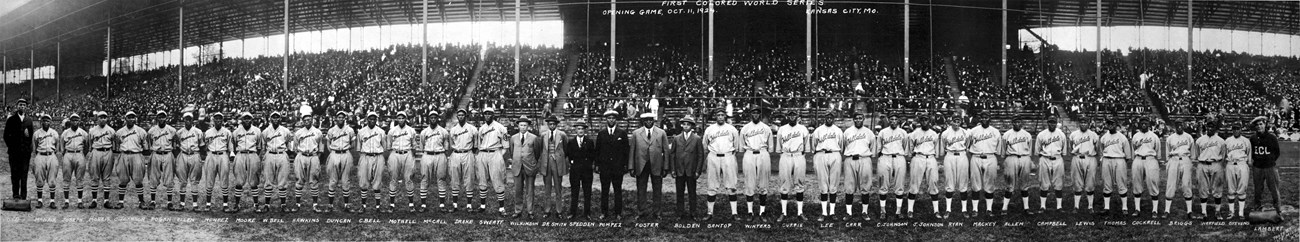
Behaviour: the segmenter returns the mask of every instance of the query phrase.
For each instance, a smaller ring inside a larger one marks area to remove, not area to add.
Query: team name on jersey
[[[1029,137],[1021,135],[1018,135],[1014,133],[1009,137],[1008,142],[1009,144],[1026,143],[1030,141]]]

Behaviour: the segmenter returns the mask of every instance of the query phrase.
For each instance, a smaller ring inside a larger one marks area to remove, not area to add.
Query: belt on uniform
[[[377,156],[381,155],[381,153],[362,153],[366,156]]]
[[[1078,155],[1077,157],[1080,159],[1084,159],[1087,158],[1083,155]]]
[[[468,153],[472,151],[470,150],[455,150],[452,152],[457,153]]]
[[[123,151],[120,153],[127,154],[140,154],[140,152],[136,151]]]
[[[299,152],[298,155],[301,156],[306,156],[308,157],[312,156],[316,156],[317,154],[313,152]]]
[[[266,153],[273,154],[283,154],[286,152],[280,151],[269,151]]]
[[[171,151],[154,151],[153,153],[155,154],[166,155]]]
[[[988,155],[986,154],[977,154],[976,157],[983,159],[987,159],[988,157]]]
[[[428,155],[441,155],[445,153],[446,152],[440,151],[431,151],[429,152],[424,152]]]
[[[1138,155],[1135,157],[1140,158],[1153,158],[1156,156],[1152,155]]]
[[[65,150],[65,153],[80,153],[83,151],[79,150],[71,151]]]
[[[256,152],[252,151],[239,151],[236,153],[243,154],[252,154]]]
[[[197,153],[195,152],[184,151],[180,153],[183,153],[181,154],[188,155],[193,155]]]
[[[858,156],[849,156],[850,159],[854,160],[858,160],[862,157]]]
[[[46,156],[53,155],[53,152],[38,152],[38,155],[42,156]]]
[[[1020,158],[1025,157],[1025,155],[1011,154],[1007,155],[1011,157]]]
[[[226,152],[224,151],[211,151],[210,150],[209,155],[222,155]]]
[[[349,151],[345,150],[332,150],[332,152],[336,154],[341,154],[346,153]]]
[[[837,151],[832,151],[829,150],[825,151],[820,151],[823,153],[834,153]]]
[[[760,154],[760,151],[754,150],[756,151],[752,151],[752,154]]]
[[[478,151],[482,152],[494,152],[497,150],[493,149],[483,149]]]
[[[891,158],[897,158],[901,155],[895,154],[885,154]]]
[[[946,151],[950,154],[961,155],[965,155],[966,151],[964,150],[948,150]]]
[[[725,154],[723,153],[719,153],[714,155],[717,157],[725,157]]]
[[[393,153],[401,154],[405,154],[409,152],[406,150],[394,150]]]
[[[108,148],[94,148],[95,151],[109,151],[112,149]]]
[[[1050,160],[1056,160],[1058,157],[1057,156],[1045,155],[1043,156],[1041,156]]]
[[[935,155],[923,154],[918,154],[918,156],[925,158],[933,158],[934,156]]]

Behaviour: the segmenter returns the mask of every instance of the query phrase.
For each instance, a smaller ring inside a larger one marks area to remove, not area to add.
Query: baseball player
[[[61,145],[61,141],[59,138],[59,132],[51,127],[53,125],[52,118],[49,114],[41,113],[36,115],[39,119],[37,130],[32,134],[33,140],[32,146],[35,154],[32,160],[32,165],[31,171],[34,175],[35,179],[36,193],[37,199],[33,207],[38,209],[43,207],[44,200],[43,195],[48,185],[50,198],[48,206],[52,209],[57,209],[55,202],[57,186],[54,181],[57,180],[60,169],[59,158],[55,153]]]
[[[1099,137],[1094,131],[1090,130],[1090,125],[1087,120],[1081,118],[1079,124],[1079,129],[1070,133],[1068,146],[1072,157],[1071,162],[1070,175],[1072,183],[1075,188],[1074,199],[1074,206],[1075,212],[1079,212],[1081,208],[1080,200],[1085,191],[1087,194],[1087,208],[1090,212],[1093,208],[1094,195],[1096,178],[1098,147]]]
[[[854,125],[844,130],[843,135],[845,145],[843,155],[843,183],[844,203],[846,207],[846,214],[852,217],[853,195],[859,195],[861,205],[861,212],[865,220],[871,220],[867,207],[869,203],[868,197],[874,179],[872,175],[872,158],[876,157],[879,146],[876,133],[863,123],[867,120],[865,112],[854,112],[852,119]]]
[[[877,165],[877,170],[880,180],[880,218],[884,219],[888,217],[886,205],[887,195],[895,201],[895,217],[901,217],[904,204],[903,197],[906,187],[908,158],[912,153],[912,143],[909,139],[909,131],[900,126],[897,116],[890,114],[879,134],[880,154]]]
[[[742,159],[743,173],[746,174],[743,192],[746,196],[747,212],[751,218],[746,220],[758,219],[762,221],[766,208],[766,196],[771,164],[769,151],[774,147],[769,144],[775,143],[772,126],[762,121],[763,115],[761,108],[753,108],[748,111],[751,120],[741,128],[740,133],[744,139],[742,147],[743,154]],[[754,214],[754,195],[758,194],[759,212]]]
[[[724,109],[716,109],[713,114],[715,124],[709,126],[705,129],[703,140],[708,151],[708,155],[706,159],[706,176],[708,185],[707,214],[704,220],[710,220],[714,213],[714,205],[720,193],[727,193],[730,204],[731,214],[734,218],[737,214],[736,197],[735,192],[737,184],[737,172],[735,158],[735,152],[739,151],[743,142],[739,132],[734,126],[726,123],[727,116]]]
[[[108,114],[104,111],[95,111],[95,118],[96,125],[91,127],[89,131],[91,146],[93,150],[90,154],[88,168],[88,181],[92,198],[88,208],[94,209],[100,201],[96,195],[97,190],[102,193],[104,208],[110,208],[109,199],[110,185],[108,181],[115,166],[113,157],[114,143],[116,133],[115,129],[107,125],[108,121]]]
[[[198,208],[198,203],[199,183],[203,171],[202,167],[204,164],[200,158],[201,145],[205,139],[203,131],[195,127],[195,117],[191,112],[187,112],[181,115],[186,125],[175,132],[175,149],[180,151],[175,164],[174,175],[177,181],[173,192],[179,195],[179,201],[178,206],[169,209],[176,211],[184,210],[185,195],[188,194],[192,202],[191,210]]]
[[[207,154],[203,166],[199,188],[206,189],[203,193],[207,197],[205,206],[196,210],[203,212],[208,211],[211,206],[212,196],[215,196],[214,191],[219,188],[222,199],[222,211],[229,210],[228,200],[230,187],[233,183],[229,179],[233,164],[230,163],[231,151],[235,150],[232,140],[233,134],[228,128],[224,126],[225,120],[224,116],[220,111],[212,115],[212,126],[204,133],[202,146],[206,149]]]
[[[319,175],[322,169],[319,160],[327,141],[320,129],[316,127],[314,116],[309,113],[304,113],[301,118],[301,125],[290,137],[291,146],[296,154],[293,164],[293,169],[296,176],[295,188],[296,206],[292,207],[292,212],[297,212],[302,206],[302,200],[305,189],[310,189],[311,207],[313,211],[318,213],[326,211],[319,206]]]
[[[68,118],[64,125],[64,129],[59,138],[63,143],[59,148],[62,158],[59,166],[63,169],[64,200],[64,204],[62,208],[66,209],[69,205],[70,191],[77,190],[77,208],[84,208],[83,192],[85,188],[86,177],[89,172],[90,164],[86,156],[87,153],[90,149],[89,135],[87,131],[80,126],[80,116],[74,112]]]
[[[1161,171],[1160,166],[1161,160],[1167,159],[1159,136],[1147,123],[1143,122],[1136,125],[1135,132],[1132,137],[1132,143],[1134,158],[1131,168],[1132,178],[1132,187],[1134,203],[1134,212],[1131,216],[1139,216],[1141,211],[1142,203],[1141,196],[1145,190],[1150,197],[1152,203],[1152,214],[1158,214],[1159,178]]]
[[[414,128],[408,125],[407,120],[408,114],[404,111],[399,111],[396,115],[396,125],[389,130],[387,134],[387,147],[390,152],[388,156],[386,165],[388,169],[389,182],[388,207],[386,211],[391,212],[395,209],[394,201],[397,196],[397,190],[401,188],[405,189],[407,197],[408,203],[407,209],[411,212],[417,212],[414,202],[414,178],[417,165],[412,153],[417,139],[417,133]]]
[[[949,119],[947,127],[940,135],[939,143],[943,147],[940,151],[943,158],[942,169],[944,176],[945,186],[945,191],[944,195],[946,204],[945,209],[945,213],[941,218],[948,218],[952,212],[952,207],[954,194],[959,195],[958,199],[961,203],[961,211],[964,215],[967,211],[967,200],[976,199],[972,196],[968,196],[964,199],[959,196],[968,192],[969,176],[969,161],[967,156],[968,138],[968,131],[962,126],[960,118],[954,116]]]
[[[444,123],[439,112],[435,110],[427,114],[429,125],[421,131],[419,137],[420,143],[419,152],[423,153],[418,168],[422,177],[419,187],[419,191],[421,204],[419,212],[427,211],[429,183],[434,183],[438,193],[438,210],[446,213],[447,193],[448,186],[453,187],[453,194],[459,190],[460,181],[458,176],[454,178],[450,177],[450,173],[448,161],[449,141],[451,136],[449,130],[444,127]]]
[[[794,193],[796,203],[797,215],[801,220],[807,220],[803,215],[804,191],[803,178],[806,172],[806,155],[809,151],[808,141],[809,135],[808,128],[799,123],[798,111],[792,110],[785,115],[784,125],[778,128],[777,142],[780,146],[778,153],[780,153],[778,177],[782,182],[780,186],[781,198],[781,209],[782,213],[776,222],[783,222],[788,215],[788,209],[787,205],[790,199],[790,194]]]
[[[145,207],[148,210],[156,209],[157,203],[157,195],[162,188],[171,189],[173,193],[164,192],[167,197],[166,206],[167,209],[174,209],[173,204],[172,196],[175,191],[176,187],[174,183],[176,179],[175,169],[176,161],[173,151],[175,144],[175,139],[176,129],[168,124],[168,113],[159,109],[155,114],[155,125],[150,126],[148,130],[148,136],[151,140],[148,155],[149,161],[148,178],[150,186],[150,200],[149,205]]]
[[[1123,214],[1128,214],[1127,200],[1122,198],[1127,197],[1128,180],[1127,162],[1132,156],[1132,147],[1126,135],[1118,130],[1117,124],[1112,120],[1107,120],[1106,125],[1107,132],[1101,136],[1100,141],[1102,145],[1102,163],[1101,172],[1103,182],[1102,186],[1103,198],[1103,209],[1105,213],[1110,213],[1110,203],[1113,192],[1118,192],[1118,196],[1123,204],[1121,208]]]
[[[1224,217],[1221,212],[1219,219],[1245,218],[1244,214],[1245,206],[1245,191],[1250,180],[1249,175],[1250,169],[1249,164],[1251,157],[1251,150],[1252,144],[1248,137],[1243,136],[1243,132],[1249,127],[1243,122],[1238,122],[1233,135],[1225,140],[1226,154],[1226,166],[1224,170],[1224,174],[1227,190],[1227,194],[1229,213]]]
[[[291,131],[284,125],[287,121],[281,112],[272,112],[267,120],[268,125],[262,132],[263,155],[264,159],[262,167],[260,171],[263,185],[263,206],[256,209],[262,212],[269,210],[272,203],[271,198],[277,196],[282,212],[293,212],[293,206],[287,206],[286,199],[288,195],[289,181],[289,175],[293,169],[288,159],[288,154],[292,137]]]
[[[490,181],[493,189],[496,193],[499,214],[505,215],[505,199],[506,179],[505,175],[506,165],[504,161],[504,150],[510,148],[507,128],[497,121],[494,108],[489,107],[482,110],[485,122],[477,129],[477,150],[475,168],[480,196],[479,211],[486,211],[487,190]]]
[[[986,117],[981,117],[976,123],[978,124],[970,130],[970,135],[968,140],[971,154],[970,170],[971,188],[972,193],[977,193],[984,190],[984,199],[986,210],[991,216],[993,214],[992,205],[995,192],[997,188],[995,183],[998,176],[998,164],[996,155],[999,151],[1002,140],[1000,139],[1001,133],[997,128],[989,126],[989,122]],[[972,216],[978,216],[978,201],[977,196],[971,196],[972,200],[973,212]]]
[[[1047,203],[1048,192],[1056,194],[1056,210],[1062,210],[1062,201],[1065,195],[1063,189],[1064,163],[1065,148],[1068,144],[1068,139],[1064,132],[1058,128],[1059,123],[1055,117],[1048,117],[1049,122],[1047,127],[1038,133],[1034,140],[1033,149],[1032,153],[1038,160],[1040,187],[1040,210],[1032,213],[1041,213],[1048,210]]]
[[[1025,211],[1029,211],[1029,193],[1030,183],[1027,178],[1031,172],[1033,164],[1029,157],[1032,153],[1032,143],[1034,140],[1030,133],[1022,128],[1023,122],[1018,116],[1011,120],[1012,129],[1005,131],[1002,135],[1001,155],[1003,156],[1004,170],[1005,177],[1007,181],[1006,187],[1007,191],[1003,199],[1002,210],[1001,215],[1007,215],[1011,199],[1015,194],[1016,190],[1019,189],[1019,194]]]
[[[907,204],[907,218],[914,218],[914,205],[920,194],[922,185],[926,186],[931,199],[933,213],[936,217],[940,217],[939,209],[938,190],[939,183],[937,162],[936,157],[942,148],[936,144],[940,138],[938,133],[934,131],[928,117],[921,117],[917,128],[909,134],[908,139],[910,150],[913,157],[910,163],[910,175],[908,185],[910,189]]]
[[[1225,140],[1220,137],[1219,132],[1220,125],[1216,122],[1211,122],[1205,126],[1204,134],[1195,141],[1199,152],[1196,156],[1199,163],[1196,167],[1196,173],[1195,175],[1199,189],[1201,213],[1196,219],[1207,218],[1211,218],[1211,213],[1207,213],[1207,204],[1210,200],[1212,194],[1216,200],[1216,211],[1221,202],[1225,178],[1223,173],[1226,150]]]
[[[1167,218],[1175,194],[1181,191],[1186,207],[1187,215],[1188,219],[1194,217],[1192,203],[1193,198],[1191,182],[1193,175],[1193,169],[1194,165],[1191,160],[1198,152],[1198,146],[1190,133],[1186,132],[1186,128],[1182,122],[1173,122],[1172,124],[1176,130],[1165,139],[1163,150],[1167,150],[1166,161],[1166,170],[1167,170],[1164,205],[1164,212],[1158,216],[1161,218]]]
[[[351,153],[357,134],[355,130],[347,124],[348,113],[344,111],[338,111],[333,121],[333,126],[326,131],[328,146],[330,153],[325,169],[327,180],[327,189],[328,205],[324,207],[324,212],[332,211],[335,203],[335,190],[341,190],[343,198],[344,211],[349,212],[353,211],[349,196],[351,188],[348,180],[351,175],[353,167],[353,157]]]
[[[146,165],[141,154],[146,148],[150,147],[150,140],[147,131],[136,124],[137,118],[136,112],[128,111],[125,115],[124,126],[116,131],[116,150],[120,151],[119,162],[116,167],[115,177],[117,177],[118,183],[118,204],[113,208],[118,209],[123,208],[128,185],[132,185],[139,201],[138,208],[145,209],[144,196],[144,180],[146,176]]]
[[[461,109],[456,112],[455,116],[457,124],[453,126],[449,129],[449,138],[448,143],[453,153],[449,156],[447,170],[448,174],[447,179],[451,187],[451,197],[452,206],[448,212],[452,212],[459,208],[458,200],[458,196],[464,196],[465,200],[465,210],[472,212],[473,189],[471,186],[475,173],[475,157],[472,152],[476,145],[477,121],[466,122],[470,119],[470,114],[467,110]]]
[[[351,212],[360,213],[365,213],[368,208],[367,200],[370,194],[374,194],[376,208],[385,213],[390,212],[387,208],[381,208],[379,198],[381,194],[380,187],[382,183],[385,163],[383,154],[387,149],[387,145],[385,141],[385,131],[381,128],[377,126],[378,114],[374,112],[368,112],[365,119],[365,124],[357,133],[356,145],[361,153],[357,167],[358,186],[361,197],[359,200],[361,207]]]
[[[815,173],[819,182],[820,192],[819,199],[821,203],[822,216],[818,218],[819,222],[829,219],[834,220],[835,202],[842,170],[842,155],[844,135],[842,130],[833,124],[836,118],[834,110],[827,110],[822,121],[822,125],[815,129],[811,138],[811,143],[814,148],[813,163]]]
[[[233,194],[233,205],[232,209],[225,211],[233,213],[241,211],[242,196],[246,196],[253,200],[255,212],[264,212],[264,209],[257,202],[255,192],[258,190],[259,180],[258,176],[261,172],[262,163],[259,154],[262,147],[262,130],[253,125],[253,117],[251,113],[247,112],[241,112],[239,126],[232,132],[232,136],[235,140],[235,149],[234,166],[232,176],[227,178],[232,180],[238,193]]]

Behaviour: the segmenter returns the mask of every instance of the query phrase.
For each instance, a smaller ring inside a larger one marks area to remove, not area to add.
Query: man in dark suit
[[[4,140],[8,148],[11,177],[10,177],[13,195],[13,199],[23,200],[27,199],[27,179],[32,151],[32,135],[34,131],[32,120],[26,119],[25,110],[27,107],[27,100],[23,99],[19,99],[14,110],[6,123],[4,135]]]
[[[602,220],[608,218],[618,220],[623,209],[622,193],[623,191],[621,186],[624,172],[629,169],[628,164],[629,142],[626,130],[617,127],[619,112],[609,110],[604,113],[607,126],[599,130],[596,140],[596,161],[597,171],[600,175],[600,181],[602,186],[601,197]],[[614,205],[613,209],[609,209],[608,204],[612,198]],[[614,195],[610,197],[611,190]]]
[[[705,165],[705,153],[701,138],[695,129],[695,120],[688,115],[678,121],[681,131],[678,135],[673,136],[670,140],[667,168],[675,178],[677,211],[683,220],[692,220],[696,211],[697,197],[696,189],[698,176],[703,173]]]
[[[656,116],[652,113],[645,113],[640,116],[641,127],[633,131],[630,143],[632,148],[629,154],[629,161],[633,165],[632,176],[636,178],[637,190],[637,209],[642,213],[639,217],[657,219],[658,215],[658,207],[662,201],[662,184],[663,176],[668,172],[664,164],[668,150],[668,139],[664,130],[654,125]],[[652,198],[644,197],[649,191],[653,191]],[[650,183],[651,187],[647,189],[646,184]]]
[[[590,217],[591,203],[592,182],[596,155],[596,144],[593,139],[587,137],[587,133],[588,125],[582,121],[578,121],[574,126],[572,137],[566,140],[564,147],[564,152],[571,163],[569,167],[569,181],[571,185],[571,193],[569,213],[569,219]],[[583,202],[583,212],[579,216],[578,209],[579,193]]]

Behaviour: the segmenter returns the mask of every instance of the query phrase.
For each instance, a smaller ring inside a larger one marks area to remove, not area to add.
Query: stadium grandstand
[[[796,1],[362,0],[207,1],[197,0],[63,0],[59,1],[11,1],[0,7],[0,51],[2,56],[5,105],[23,97],[33,101],[32,109],[59,117],[96,110],[124,111],[251,111],[259,115],[300,110],[304,105],[319,114],[343,111],[392,115],[399,111],[422,113],[495,107],[507,117],[557,115],[596,122],[604,110],[616,110],[629,117],[650,110],[669,120],[717,109],[739,112],[752,107],[795,110],[814,118],[825,112],[871,112],[908,116],[988,116],[1001,123],[1016,116],[1032,120],[1061,119],[1068,125],[1081,120],[1202,120],[1206,115],[1232,120],[1263,115],[1274,116],[1281,133],[1296,129],[1294,101],[1300,100],[1300,22],[1300,3],[1289,1],[980,1],[929,0],[899,1]]]

